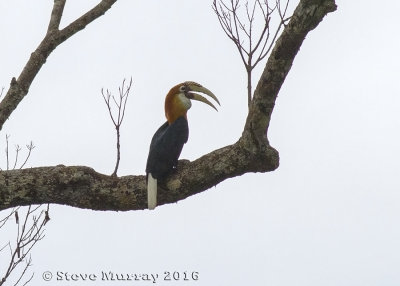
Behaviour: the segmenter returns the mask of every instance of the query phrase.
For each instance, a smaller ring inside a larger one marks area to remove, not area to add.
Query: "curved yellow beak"
[[[211,97],[212,98],[220,105],[219,101],[215,95],[209,90],[201,85],[195,82],[185,82],[185,84],[189,87],[190,91],[194,91],[203,93]],[[194,92],[189,92],[187,95],[189,99],[200,101],[207,104],[213,108],[217,111],[218,111],[216,107],[206,98],[199,94]]]

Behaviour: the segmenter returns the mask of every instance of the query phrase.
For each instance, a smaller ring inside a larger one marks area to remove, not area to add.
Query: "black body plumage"
[[[189,131],[187,119],[182,115],[171,124],[165,122],[155,133],[151,141],[149,153],[146,166],[146,174],[151,173],[155,179],[161,179],[165,177],[169,174],[176,168],[183,146],[188,141]]]

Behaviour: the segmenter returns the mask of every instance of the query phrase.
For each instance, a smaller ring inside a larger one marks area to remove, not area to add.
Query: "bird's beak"
[[[190,91],[194,91],[203,93],[211,97],[212,98],[220,105],[219,101],[217,98],[211,91],[197,83],[193,82],[187,82],[187,86],[189,87]],[[189,99],[200,101],[209,105],[217,111],[218,111],[216,107],[207,99],[201,95],[197,93],[193,92],[189,92],[187,95]]]

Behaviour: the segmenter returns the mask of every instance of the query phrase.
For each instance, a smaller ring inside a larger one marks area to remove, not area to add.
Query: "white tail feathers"
[[[148,202],[148,209],[153,210],[157,205],[157,179],[153,178],[151,173],[149,173],[148,176],[147,188]]]

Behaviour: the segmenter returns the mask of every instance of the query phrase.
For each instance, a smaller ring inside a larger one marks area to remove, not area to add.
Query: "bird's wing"
[[[152,173],[153,177],[158,179],[164,177],[176,167],[178,159],[182,150],[183,146],[187,141],[189,132],[187,118],[181,117],[170,125],[166,122],[157,130],[152,139],[146,169],[146,173]]]

